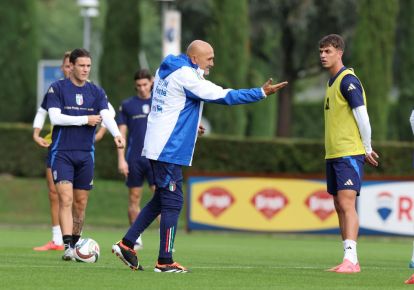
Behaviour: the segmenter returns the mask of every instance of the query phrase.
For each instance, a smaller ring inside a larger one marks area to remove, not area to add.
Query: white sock
[[[350,240],[348,239],[344,241],[344,259],[346,259],[353,263],[355,266],[358,262],[357,253],[357,245],[356,241]]]
[[[143,244],[142,238],[142,234],[137,238],[136,243],[137,244],[142,246]]]
[[[56,226],[52,226],[52,238],[53,242],[57,245],[63,245],[62,235],[60,226],[58,225]]]

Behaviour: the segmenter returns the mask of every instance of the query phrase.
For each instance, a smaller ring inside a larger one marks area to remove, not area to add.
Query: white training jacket
[[[203,101],[226,105],[246,104],[259,101],[266,97],[262,88],[245,89],[235,90],[222,88],[209,81],[204,79],[202,70],[192,63],[188,56],[183,54],[178,56],[169,55],[163,61],[156,74],[153,88],[151,109],[148,119],[147,128],[142,155],[149,159],[186,166],[191,166],[198,129],[202,113]]]

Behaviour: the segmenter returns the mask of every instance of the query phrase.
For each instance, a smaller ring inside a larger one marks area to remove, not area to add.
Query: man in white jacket
[[[159,255],[154,270],[156,272],[173,272],[184,273],[190,271],[172,259],[173,250],[178,218],[183,204],[182,181],[182,166],[191,166],[196,141],[204,102],[228,105],[246,104],[256,102],[286,86],[287,82],[272,85],[272,79],[268,80],[262,87],[236,90],[223,88],[203,78],[214,65],[214,51],[209,43],[199,40],[194,40],[187,49],[187,54],[176,56],[170,55],[165,58],[156,73],[153,90],[153,99],[149,116],[142,155],[150,159],[154,174],[156,189],[154,196],[142,210],[139,216],[121,241],[113,245],[112,250],[121,260],[133,270],[141,269],[135,252],[133,248],[135,240],[151,223],[161,213]]]

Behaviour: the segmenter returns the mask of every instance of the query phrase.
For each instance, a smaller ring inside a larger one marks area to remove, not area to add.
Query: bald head
[[[208,43],[204,41],[200,40],[193,40],[187,48],[187,54],[191,60],[193,64],[197,64],[200,68],[204,70],[204,75],[208,75],[209,73],[210,67],[211,69],[214,65],[214,51],[211,45]]]
[[[204,52],[209,50],[213,50],[212,46],[208,43],[204,41],[200,40],[195,40],[191,42],[187,48],[187,55],[190,56],[197,55]]]

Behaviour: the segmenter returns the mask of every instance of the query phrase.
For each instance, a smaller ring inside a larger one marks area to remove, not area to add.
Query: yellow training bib
[[[50,132],[42,138],[46,139],[44,140],[50,144],[52,143],[52,137],[53,127],[54,126],[50,125]]]
[[[363,146],[358,127],[351,108],[349,104],[340,91],[340,85],[343,78],[349,74],[355,75],[352,69],[346,69],[339,74],[331,86],[327,85],[324,107],[325,125],[325,150],[326,152],[325,159],[335,158],[354,155],[365,154],[365,150]],[[366,106],[366,98],[364,89],[362,88],[364,103]]]

